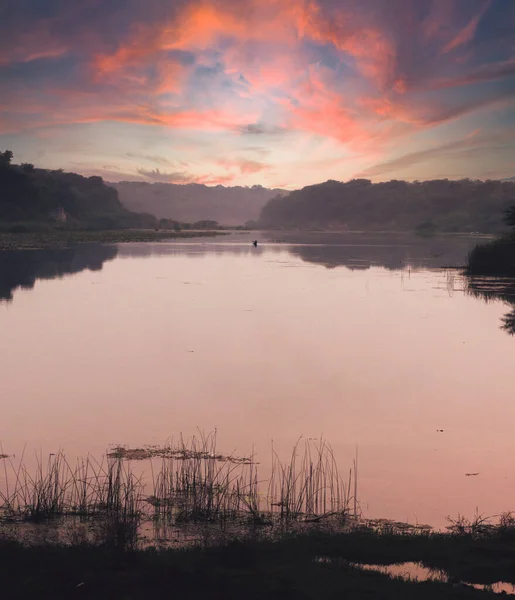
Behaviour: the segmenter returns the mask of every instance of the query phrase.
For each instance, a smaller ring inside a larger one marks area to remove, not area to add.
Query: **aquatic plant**
[[[163,447],[124,448],[119,446],[107,452],[100,462],[90,455],[71,464],[62,451],[49,455],[45,461],[41,455],[36,456],[36,467],[32,473],[26,465],[24,452],[18,462],[12,457],[3,457],[4,481],[0,481],[0,520],[39,522],[59,517],[94,518],[103,543],[118,547],[134,546],[142,521],[152,521],[157,528],[178,527],[187,524],[216,524],[224,528],[230,523],[237,527],[310,525],[331,522],[339,526],[347,524],[353,502],[355,517],[357,512],[357,485],[354,477],[354,497],[351,491],[357,461],[345,480],[341,477],[331,446],[324,440],[298,439],[288,462],[283,463],[273,447],[270,478],[260,480],[255,454],[244,458],[217,452],[215,432],[185,440],[181,437],[177,444],[172,441]],[[152,482],[143,483],[144,470],[140,461],[149,461]]]

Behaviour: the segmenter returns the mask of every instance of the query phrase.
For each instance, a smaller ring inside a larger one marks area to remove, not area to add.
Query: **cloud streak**
[[[434,147],[419,151],[409,153],[388,161],[374,165],[358,173],[355,177],[368,178],[375,178],[380,177],[401,171],[407,168],[434,160],[440,161],[452,155],[474,151],[494,146],[498,146],[503,147],[503,144],[508,144],[513,138],[514,130],[494,135],[482,134],[478,132],[473,132],[463,139],[455,140]]]
[[[433,0],[424,4],[405,0],[269,0],[176,0],[119,1],[97,0],[54,0],[46,6],[35,0],[18,0],[0,26],[0,135],[18,136],[31,135],[40,128],[111,122],[147,128],[148,132],[170,132],[172,148],[174,132],[186,133],[195,138],[232,140],[229,155],[240,156],[241,140],[255,137],[270,155],[272,148],[286,148],[289,139],[304,139],[306,145],[331,140],[356,157],[389,156],[397,143],[410,141],[432,128],[458,122],[486,110],[510,109],[515,89],[515,50],[509,38],[495,33],[515,25],[515,11],[502,0]],[[126,152],[126,158],[154,166],[138,174],[150,180],[172,178],[188,180],[189,173],[174,170],[173,160],[155,153]],[[269,165],[257,161],[236,159],[225,176],[246,178],[271,176]],[[431,159],[421,148],[422,161]],[[289,151],[300,152],[301,144]]]

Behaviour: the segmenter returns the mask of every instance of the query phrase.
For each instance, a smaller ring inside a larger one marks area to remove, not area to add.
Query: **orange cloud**
[[[399,0],[375,0],[376,11],[360,0],[193,0],[178,5],[157,0],[159,20],[135,18],[115,39],[103,37],[94,29],[83,28],[78,42],[65,33],[62,19],[55,28],[49,21],[41,22],[32,38],[23,35],[23,44],[4,45],[4,60],[30,62],[40,58],[53,58],[66,54],[81,56],[71,77],[63,78],[61,86],[49,68],[49,85],[19,87],[19,79],[2,94],[2,108],[9,118],[0,114],[0,126],[14,132],[49,125],[114,121],[174,129],[212,132],[225,131],[236,135],[262,134],[266,144],[273,135],[293,131],[305,133],[306,147],[313,143],[312,136],[334,140],[354,153],[378,154],[399,138],[450,120],[499,100],[493,96],[445,94],[444,88],[509,77],[515,72],[512,58],[495,63],[477,64],[468,70],[469,54],[455,52],[470,43],[490,2],[483,2],[481,12],[471,17],[471,11],[459,14],[456,0],[429,2],[429,16],[419,23],[408,1],[405,14],[390,18],[386,9],[404,4]],[[232,178],[266,171],[271,166],[255,161],[242,159],[217,163],[228,172],[220,177]],[[29,73],[35,66],[19,65]],[[458,30],[455,23],[464,21],[468,22]],[[82,0],[62,6],[82,5]],[[155,176],[179,176],[158,172]],[[211,182],[218,176],[205,175]],[[457,58],[465,61],[457,68]],[[420,93],[432,89],[431,96]]]

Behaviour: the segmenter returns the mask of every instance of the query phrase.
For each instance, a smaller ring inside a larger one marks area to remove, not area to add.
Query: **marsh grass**
[[[96,518],[96,531],[104,543],[117,547],[131,547],[136,544],[142,521],[153,521],[156,531],[172,530],[188,524],[218,525],[222,528],[275,527],[283,528],[330,523],[340,528],[348,523],[352,503],[356,514],[356,485],[352,496],[353,468],[343,480],[330,445],[324,440],[313,441],[301,438],[295,445],[288,461],[283,462],[273,448],[270,478],[266,480],[259,479],[257,456],[240,457],[218,453],[216,432],[203,434],[162,447],[128,448],[117,447],[107,453],[100,462],[90,455],[71,464],[62,450],[43,459],[41,454],[35,456],[36,467],[31,471],[26,465],[25,454],[17,461],[6,455],[3,459],[3,480],[0,484],[0,519],[4,521],[38,523],[63,517]],[[145,485],[143,478],[145,474],[139,461],[148,461],[152,480]]]
[[[344,522],[349,515],[349,506],[354,499],[351,494],[353,472],[350,468],[347,481],[341,477],[331,446],[323,439],[313,441],[299,439],[292,452],[289,463],[283,463],[273,450],[272,473],[268,485],[269,512],[277,513],[281,521],[303,520],[317,522],[330,517],[338,517]]]

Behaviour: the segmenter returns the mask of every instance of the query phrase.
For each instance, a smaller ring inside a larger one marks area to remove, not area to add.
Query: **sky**
[[[12,149],[15,162],[30,162],[42,168],[60,168],[113,181],[124,180],[297,188],[331,179],[367,178],[375,181],[449,178],[498,179],[515,175],[515,0],[0,0],[0,149]]]

